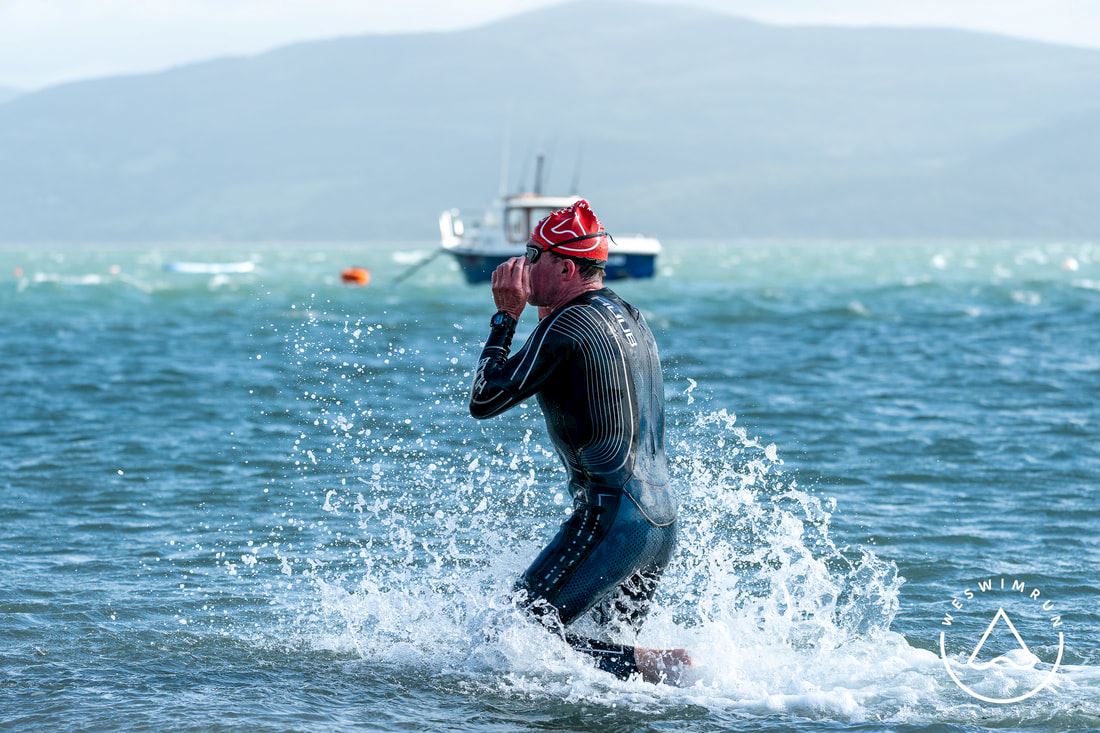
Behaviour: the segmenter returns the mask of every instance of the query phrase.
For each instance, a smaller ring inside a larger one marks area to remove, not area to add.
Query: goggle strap
[[[596,267],[602,269],[606,269],[606,262],[604,261],[581,257],[558,252],[553,252],[554,248],[580,241],[606,236],[614,243],[613,237],[604,230],[598,232],[579,236],[561,242],[549,243],[538,247],[539,253],[551,252],[559,257],[563,257],[584,263],[586,265]]]
[[[580,236],[550,245],[552,247],[556,247],[580,241],[606,236],[610,237],[606,231],[602,230],[597,232]]]
[[[580,241],[606,236],[614,243],[613,237],[603,229],[601,231],[576,237],[560,242],[541,244],[537,247],[544,252],[549,251],[553,248]]]

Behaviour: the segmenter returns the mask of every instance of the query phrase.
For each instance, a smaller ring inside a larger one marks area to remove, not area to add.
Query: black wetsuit
[[[493,417],[536,394],[551,438],[567,470],[574,511],[516,584],[526,593],[526,605],[577,648],[593,656],[601,668],[623,677],[635,672],[633,648],[565,634],[564,627],[589,610],[600,625],[639,629],[676,541],[676,506],[668,486],[668,469],[664,446],[664,394],[660,363],[655,341],[640,312],[607,288],[580,295],[541,320],[523,347],[509,359],[514,323],[493,327],[477,366],[470,403],[471,414],[478,419]]]

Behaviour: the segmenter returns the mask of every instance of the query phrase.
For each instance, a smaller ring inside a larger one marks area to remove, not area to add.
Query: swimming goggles
[[[606,236],[611,237],[605,230],[572,238],[564,241],[551,244],[541,245],[536,244],[529,240],[526,246],[525,256],[528,263],[532,264],[536,263],[543,253],[549,251],[553,248],[580,241]],[[557,256],[573,260],[588,265],[604,268],[606,263],[602,261],[554,252]]]

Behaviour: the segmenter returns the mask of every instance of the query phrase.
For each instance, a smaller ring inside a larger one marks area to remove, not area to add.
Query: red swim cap
[[[559,255],[605,263],[608,257],[608,242],[609,236],[586,200],[580,199],[570,206],[556,211],[539,221],[531,235],[531,243],[544,251],[550,251]]]

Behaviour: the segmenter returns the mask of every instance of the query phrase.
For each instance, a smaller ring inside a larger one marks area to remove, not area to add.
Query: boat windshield
[[[528,223],[528,210],[524,208],[510,208],[506,210],[504,219],[506,239],[510,242],[524,242],[528,237],[530,230]]]
[[[506,239],[514,243],[527,241],[534,226],[543,218],[552,213],[555,209],[551,208],[529,207],[514,207],[506,209],[504,219]]]

